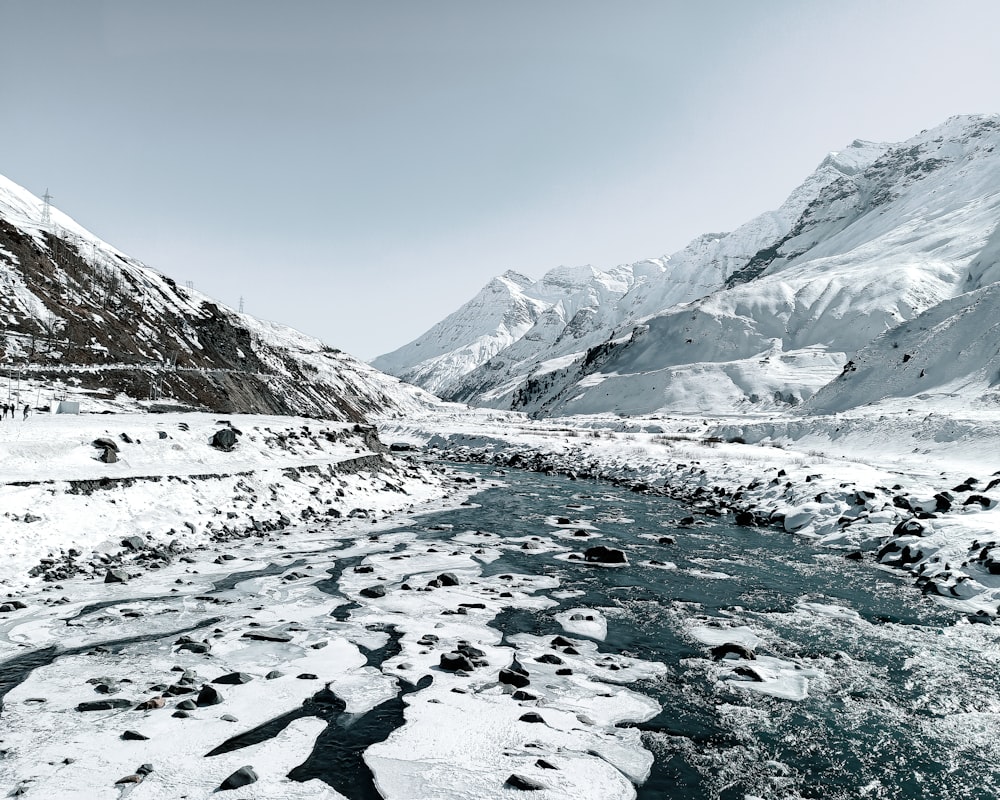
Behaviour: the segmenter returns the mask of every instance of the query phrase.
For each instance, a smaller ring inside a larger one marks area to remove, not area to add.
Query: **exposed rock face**
[[[362,421],[372,412],[414,409],[433,401],[427,395],[405,386],[341,352],[292,329],[235,312],[145,266],[94,236],[57,209],[51,209],[51,222],[41,220],[42,202],[26,190],[0,175],[0,277],[5,285],[21,287],[17,292],[4,292],[0,304],[5,321],[4,354],[9,358],[23,358],[54,371],[39,376],[65,381],[68,373],[83,387],[143,399],[159,396],[162,407],[209,409],[224,413],[300,414],[345,421]],[[110,464],[117,447],[101,442],[101,458]]]

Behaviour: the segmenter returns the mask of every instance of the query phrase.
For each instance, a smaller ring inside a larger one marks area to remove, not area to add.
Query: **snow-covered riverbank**
[[[751,415],[719,418],[678,415],[629,418],[591,416],[540,420],[492,410],[462,409],[386,426],[384,437],[436,448],[450,458],[606,479],[688,500],[702,515],[728,514],[741,524],[773,524],[841,551],[849,558],[874,559],[887,568],[907,569],[922,587],[946,604],[984,621],[996,617],[1000,603],[1000,455],[1000,423],[991,409],[967,410],[939,404],[921,412],[888,403],[876,413],[812,417]]]

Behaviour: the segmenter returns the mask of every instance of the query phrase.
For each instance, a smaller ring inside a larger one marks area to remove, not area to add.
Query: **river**
[[[549,604],[509,606],[485,623],[503,634],[498,644],[517,649],[517,634],[581,637],[558,622],[559,613],[588,608],[608,624],[599,652],[666,665],[657,677],[640,680],[628,687],[658,702],[663,711],[646,721],[621,723],[641,730],[641,744],[654,755],[650,776],[635,789],[639,798],[769,798],[996,798],[1000,792],[1000,702],[997,697],[999,649],[995,627],[975,624],[935,603],[903,578],[778,530],[745,528],[706,515],[683,523],[690,511],[677,502],[595,482],[511,470],[498,475],[485,467],[462,467],[485,482],[501,483],[473,496],[469,505],[430,514],[371,538],[385,560],[445,541],[455,548],[474,531],[492,534],[489,554],[476,568],[483,583],[506,573],[544,577]],[[282,538],[288,561],[281,569],[253,563],[256,572],[215,580],[216,600],[203,606],[205,587],[116,601],[132,610],[184,604],[186,629],[215,625],[221,643],[236,624],[268,592],[282,614],[305,597],[288,589],[288,567],[305,564],[326,578],[307,588],[317,621],[342,634],[352,626],[372,640],[359,649],[370,670],[387,670],[408,643],[405,626],[372,624],[373,605],[359,606],[345,580],[357,580],[355,567],[377,561],[361,544],[294,548],[294,535]],[[345,702],[318,683],[301,707],[217,737],[209,729],[197,757],[262,745],[304,715],[328,725],[311,748],[290,761],[293,780],[320,779],[353,800],[378,796],[361,754],[403,724],[404,702],[418,702],[431,680],[425,676],[355,715],[345,714]],[[0,688],[16,699],[18,686],[32,675],[31,692],[39,694],[78,668],[64,663],[102,642],[111,642],[138,674],[146,657],[163,670],[164,656],[148,649],[158,638],[147,622],[114,616],[115,601],[104,601],[72,621],[86,638],[63,650],[51,645],[0,664]],[[629,563],[611,568],[566,557],[596,544],[622,549]],[[741,640],[757,655],[753,660],[712,660],[709,644]],[[8,740],[28,753],[34,731],[8,729]],[[37,718],[16,712],[4,722],[23,728]],[[230,659],[252,674],[254,666],[242,650]],[[0,761],[0,775],[17,775],[22,765]],[[505,546],[513,538],[528,545]]]

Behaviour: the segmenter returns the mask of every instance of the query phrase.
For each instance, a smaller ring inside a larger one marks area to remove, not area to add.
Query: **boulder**
[[[451,672],[455,672],[460,670],[471,672],[475,667],[470,658],[462,653],[454,652],[441,654],[439,665],[441,669]]]
[[[134,730],[127,730],[122,733],[120,738],[123,740],[132,741],[144,741],[150,738]]]
[[[121,545],[127,549],[133,551],[133,552],[141,550],[145,548],[146,544],[142,537],[135,535],[124,538],[121,541]]]
[[[752,650],[744,645],[737,643],[726,643],[712,647],[710,651],[712,658],[717,661],[733,656],[740,659],[755,660],[756,656]]]
[[[548,788],[545,784],[530,778],[517,774],[511,774],[506,780],[504,785],[511,788],[526,791],[533,791],[544,790]]]
[[[92,441],[93,446],[101,450],[111,450],[116,453],[120,450],[118,444],[112,439],[105,437],[101,437]]]
[[[200,707],[214,705],[223,702],[223,696],[217,689],[209,684],[206,684],[202,686],[195,703]]]
[[[530,681],[529,677],[523,672],[510,669],[501,669],[499,673],[498,679],[500,683],[518,688],[522,688],[529,685]]]
[[[456,576],[452,573],[442,573],[437,578],[441,586],[456,586],[460,584]]]
[[[624,551],[618,549],[606,547],[607,546],[599,545],[587,549],[584,553],[584,558],[586,562],[591,563],[614,564],[623,564],[628,563]]]
[[[225,779],[219,786],[219,791],[232,790],[258,782],[258,777],[252,766],[248,765],[240,768]]]
[[[234,672],[226,674],[215,679],[211,682],[218,684],[238,685],[247,683],[253,680],[252,676],[244,672]]]
[[[237,443],[237,434],[233,429],[228,427],[216,431],[211,440],[211,446],[217,449],[227,452],[233,450]]]
[[[364,597],[374,599],[381,598],[386,595],[386,590],[384,586],[380,585],[374,585],[372,586],[366,587],[360,590],[359,594]]]
[[[126,699],[118,698],[120,699],[108,699],[83,702],[76,706],[76,710],[80,712],[93,711],[104,711],[131,707],[134,702]]]
[[[129,575],[124,569],[114,568],[107,571],[104,579],[104,583],[123,583],[127,582]]]

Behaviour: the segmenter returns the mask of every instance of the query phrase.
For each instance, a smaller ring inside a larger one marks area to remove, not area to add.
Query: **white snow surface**
[[[1000,115],[957,116],[898,145],[858,141],[826,158],[777,211],[764,214],[729,234],[706,234],[672,257],[631,265],[632,283],[623,294],[595,298],[574,314],[548,318],[465,375],[457,384],[450,374],[447,396],[476,404],[548,415],[678,412],[726,413],[796,407],[824,390],[812,408],[831,412],[882,399],[939,392],[964,394],[971,403],[996,403],[998,331],[990,314],[1000,273],[1000,194]]]

